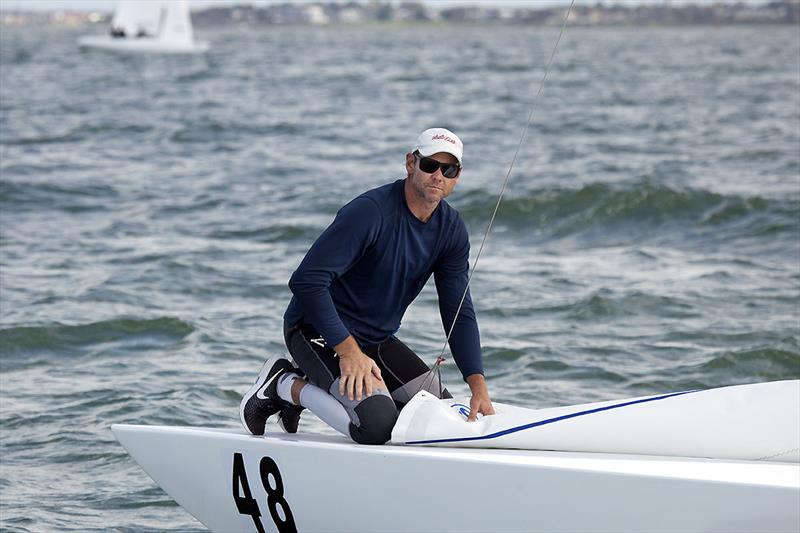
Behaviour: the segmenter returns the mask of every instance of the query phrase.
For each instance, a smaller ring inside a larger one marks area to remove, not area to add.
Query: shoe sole
[[[270,371],[279,359],[286,359],[283,357],[275,356],[266,360],[261,369],[252,387],[245,394],[240,403],[240,418],[243,428],[251,434],[256,435],[250,431],[244,419],[244,408],[247,403],[260,389],[267,377]]]

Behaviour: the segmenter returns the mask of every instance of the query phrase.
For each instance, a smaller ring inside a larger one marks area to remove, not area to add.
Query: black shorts
[[[439,396],[440,384],[437,376],[430,372],[429,366],[407,346],[397,338],[392,337],[381,343],[361,346],[362,351],[376,362],[381,372],[382,377],[398,409],[402,408],[419,390],[426,390],[435,395]],[[294,325],[284,324],[284,335],[287,347],[297,366],[303,371],[310,382],[325,390],[330,392],[331,386],[340,376],[339,358],[313,326],[301,322]],[[441,398],[452,398],[447,389],[442,389]]]

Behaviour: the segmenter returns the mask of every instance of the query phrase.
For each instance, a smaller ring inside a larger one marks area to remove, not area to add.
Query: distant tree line
[[[288,3],[256,7],[251,5],[209,8],[192,13],[196,25],[251,24],[256,25],[305,24],[317,25],[374,22],[415,22],[477,24],[555,25],[561,23],[567,4],[561,7],[538,8],[534,7],[481,7],[477,6],[438,8],[434,5],[417,2],[391,3],[383,2],[358,3],[327,2],[323,3]],[[694,25],[737,24],[800,24],[800,0],[777,0],[765,4],[719,3],[636,5],[608,2],[600,2],[592,6],[579,5],[574,7],[570,19],[572,25]]]
[[[397,3],[374,1],[365,3],[353,2],[288,3],[260,6],[244,5],[206,8],[191,12],[195,26],[209,27],[232,25],[264,26],[273,25],[322,25],[372,23],[439,23],[462,24],[561,25],[568,1],[564,5],[559,7],[537,8],[533,1],[530,7],[469,6],[438,8],[435,3],[407,2]],[[695,4],[672,4],[667,0],[662,4],[637,5],[614,0],[607,2],[599,2],[592,6],[578,5],[573,8],[569,24],[592,26],[702,25],[759,24],[787,24],[800,25],[800,0],[776,0],[762,4],[732,3],[699,1]],[[51,12],[30,12],[0,9],[0,25],[77,25],[93,23],[108,24],[111,16],[100,13],[63,10]]]

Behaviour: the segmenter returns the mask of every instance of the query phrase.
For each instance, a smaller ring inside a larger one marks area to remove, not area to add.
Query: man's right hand
[[[361,401],[365,392],[367,397],[371,395],[376,385],[383,385],[380,370],[375,361],[363,353],[353,337],[349,337],[334,347],[340,361],[340,369],[341,373],[339,387],[339,395],[348,397],[351,401],[356,400]]]

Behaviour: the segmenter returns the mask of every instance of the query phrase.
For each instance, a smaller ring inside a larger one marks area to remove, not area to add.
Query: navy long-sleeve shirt
[[[301,320],[314,326],[330,346],[336,346],[351,334],[360,343],[366,345],[380,343],[396,333],[406,310],[433,274],[439,299],[439,308],[445,332],[449,330],[468,280],[469,241],[466,227],[458,212],[443,200],[426,223],[417,219],[407,206],[404,191],[405,181],[401,179],[362,194],[340,209],[334,221],[316,240],[289,281],[293,297],[283,318],[292,325]],[[479,333],[471,298],[468,291],[450,340],[452,354],[464,378],[483,371]]]

